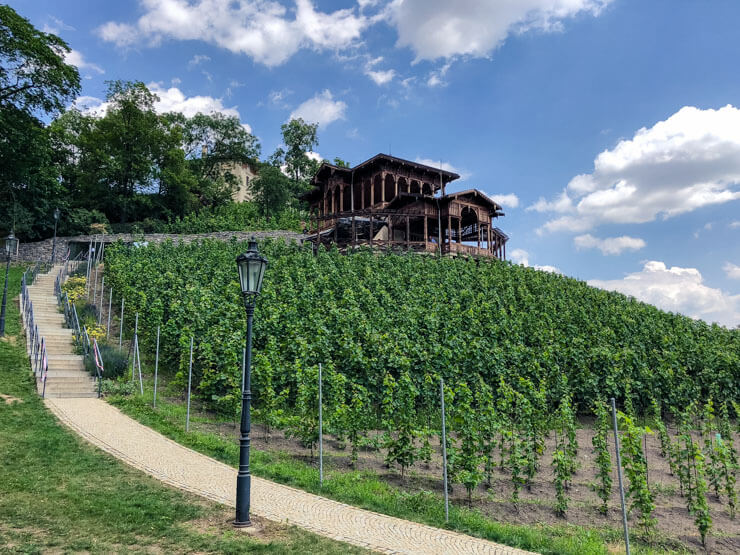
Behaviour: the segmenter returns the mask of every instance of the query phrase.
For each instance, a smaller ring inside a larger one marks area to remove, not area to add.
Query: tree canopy
[[[80,76],[76,67],[65,62],[65,56],[71,51],[67,43],[58,36],[37,30],[31,23],[6,5],[0,5],[0,108],[11,106],[26,112],[38,112],[50,113],[62,111],[65,104],[75,98],[80,90]]]

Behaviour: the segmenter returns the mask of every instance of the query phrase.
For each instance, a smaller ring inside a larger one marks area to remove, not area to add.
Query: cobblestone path
[[[383,553],[426,554],[522,554],[526,552],[477,538],[371,512],[253,476],[251,506],[252,513],[270,520],[292,524],[324,536]],[[63,423],[94,445],[133,466],[168,484],[230,506],[235,506],[236,469],[180,445],[121,413],[118,409],[98,399],[74,398],[45,399],[46,404]]]

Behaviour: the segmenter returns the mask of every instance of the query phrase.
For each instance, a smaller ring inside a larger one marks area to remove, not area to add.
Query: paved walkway
[[[275,521],[292,524],[324,536],[383,553],[426,554],[523,554],[527,552],[468,536],[367,511],[253,476],[251,508],[253,514]],[[75,398],[45,399],[47,405],[61,421],[92,444],[133,466],[168,484],[230,506],[235,506],[236,469],[180,445],[123,414],[116,408],[99,399]]]

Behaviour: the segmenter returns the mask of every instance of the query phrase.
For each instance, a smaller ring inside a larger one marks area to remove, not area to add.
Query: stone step
[[[80,392],[74,393],[58,392],[51,390],[47,389],[45,395],[46,398],[94,398],[98,397],[97,393],[97,389],[92,392]],[[39,390],[40,395],[42,390]]]
[[[64,369],[59,369],[49,368],[48,373],[49,380],[55,380],[58,378],[70,379],[77,378],[84,382],[89,381],[89,375],[86,371],[82,370]]]
[[[62,392],[80,392],[93,391],[97,386],[92,379],[84,380],[86,381],[66,378],[59,378],[53,379],[47,376],[46,387],[47,392],[51,390]],[[43,387],[43,383],[39,378],[37,381],[39,387]]]
[[[62,371],[86,372],[84,362],[68,361],[53,361],[48,359],[48,366],[49,370]]]
[[[43,323],[58,324],[63,325],[65,321],[63,313],[38,313],[34,312],[34,322],[37,324]]]
[[[67,376],[53,375],[49,372],[47,375],[47,391],[50,387],[55,389],[68,391],[79,390],[84,391],[90,389],[94,384],[93,380],[86,376]]]
[[[39,330],[39,335],[46,338],[47,340],[58,339],[70,339],[70,341],[74,334],[73,329],[58,327],[38,326]]]

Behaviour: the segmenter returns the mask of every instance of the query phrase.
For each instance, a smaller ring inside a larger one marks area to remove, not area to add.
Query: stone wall
[[[126,243],[140,242],[159,243],[169,240],[186,243],[207,238],[223,241],[229,241],[233,236],[240,240],[245,240],[253,236],[258,239],[268,237],[295,241],[302,243],[305,235],[299,233],[287,231],[251,232],[239,232],[229,231],[198,234],[122,234],[86,235],[67,237],[57,237],[55,258],[58,262],[65,256],[69,248],[77,249],[81,248],[86,250],[89,242],[96,242],[113,243],[120,240]],[[17,256],[13,256],[12,260],[27,261],[51,261],[53,238],[41,241],[29,243],[20,243]]]

